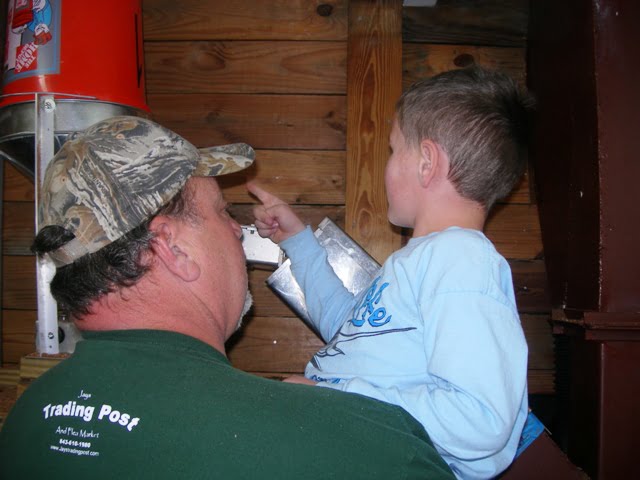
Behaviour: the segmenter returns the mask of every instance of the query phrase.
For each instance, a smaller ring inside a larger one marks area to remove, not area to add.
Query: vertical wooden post
[[[349,0],[347,90],[347,155],[346,178],[346,231],[381,264],[401,243],[400,230],[391,226],[387,219],[387,203],[384,186],[384,169],[389,152],[388,141],[396,102],[402,91],[402,0]]]

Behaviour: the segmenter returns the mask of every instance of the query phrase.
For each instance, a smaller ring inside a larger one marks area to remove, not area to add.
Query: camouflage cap
[[[73,134],[49,163],[46,170],[39,202],[39,228],[55,225],[63,227],[75,235],[74,239],[49,254],[57,267],[69,264],[86,254],[93,253],[124,235],[147,220],[178,193],[191,176],[217,176],[239,171],[251,165],[256,154],[250,146],[242,143],[199,149],[175,133],[150,120],[138,117],[120,116],[101,121],[81,132]]]

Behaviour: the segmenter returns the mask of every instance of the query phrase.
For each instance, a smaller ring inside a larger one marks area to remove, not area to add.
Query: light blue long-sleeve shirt
[[[508,263],[481,232],[453,227],[424,237],[411,239],[406,246],[389,257],[369,289],[355,296],[346,290],[327,262],[326,252],[318,243],[309,228],[280,244],[292,261],[292,272],[304,292],[307,308],[315,328],[328,344],[313,357],[305,371],[306,377],[319,381],[318,385],[361,394],[401,406],[422,423],[440,453],[458,477],[466,479],[491,478],[505,469],[513,459],[528,410],[526,379],[528,351],[515,303],[511,273]]]

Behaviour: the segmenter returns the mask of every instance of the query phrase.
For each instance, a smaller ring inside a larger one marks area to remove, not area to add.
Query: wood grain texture
[[[543,260],[526,261],[516,260],[511,260],[509,263],[511,268],[515,294],[518,311],[522,313],[527,313],[550,314],[551,310],[551,305],[545,265]]]
[[[467,67],[475,65],[498,70],[511,76],[522,86],[526,86],[526,50],[521,47],[514,48],[484,47],[469,45],[444,45],[403,43],[403,88],[407,88],[411,84],[421,79],[430,77],[448,70]]]
[[[247,170],[234,174],[217,177],[227,201],[234,203],[256,202],[247,192],[245,184],[247,180],[253,180],[289,204],[322,205],[345,205],[345,171],[346,155],[344,151],[265,150],[257,150],[255,163]]]
[[[528,20],[528,0],[484,0],[480,2],[473,0],[439,0],[434,8],[407,7],[403,9],[403,37],[405,42],[415,42],[507,46],[525,46]]]
[[[499,253],[508,259],[532,259],[541,257],[543,248],[538,214],[537,205],[506,205],[498,205],[490,215],[485,227],[485,234],[494,244]]]
[[[19,368],[12,367],[0,368],[0,386],[14,385],[15,386],[19,380]]]
[[[292,149],[345,150],[346,100],[344,96],[212,94],[184,95],[157,94],[148,96],[148,103],[154,114],[155,120],[180,134],[199,147],[239,142],[245,142],[257,149]]]
[[[528,394],[540,394],[551,395],[555,394],[555,375],[554,370],[541,370],[529,369],[527,373],[528,389]]]
[[[2,303],[3,313],[6,309],[33,310],[37,308],[36,303],[35,256],[3,256],[3,267],[2,271],[3,281]]]
[[[16,400],[18,395],[17,391],[19,379],[12,385],[0,384],[0,428],[2,428],[3,423],[14,404]]]
[[[303,372],[305,366],[313,354],[322,347],[323,343],[312,330],[297,318],[255,317],[247,321],[241,332],[227,343],[229,359],[234,366],[243,370],[269,372],[287,372],[298,373]]]
[[[530,187],[530,176],[528,172],[525,173],[520,181],[514,188],[510,194],[504,199],[499,202],[503,203],[514,204],[512,203],[530,204],[535,203],[535,199],[532,191]]]
[[[553,370],[555,366],[554,348],[550,321],[552,316],[548,315],[520,315],[521,322],[529,348],[529,353],[528,368],[532,370]]]
[[[253,297],[254,303],[250,313],[251,316],[260,317],[285,317],[299,320],[295,313],[278,297],[270,289],[266,283],[266,279],[272,274],[275,269],[261,268],[249,268],[249,287]]]
[[[185,0],[142,0],[144,37],[145,41],[172,40],[303,40],[345,40],[347,35],[347,0],[236,0],[231,2],[219,1]]]
[[[33,202],[35,193],[33,181],[31,180],[10,163],[6,161],[4,163],[4,184],[3,199],[5,202],[10,201],[29,201]]]
[[[2,249],[4,255],[31,255],[30,246],[34,238],[35,226],[35,207],[33,202],[12,202],[4,202],[4,210],[2,218]]]
[[[3,310],[3,333],[2,331],[3,343],[2,362],[4,366],[10,364],[15,365],[19,364],[21,357],[31,353],[35,350],[35,324],[37,317],[37,312],[34,310]]]
[[[148,94],[169,93],[258,93],[313,94],[346,94],[346,63],[347,47],[346,42],[238,41],[215,42],[199,41],[195,42],[167,42],[147,43],[145,47],[145,72],[147,76],[146,86]]]
[[[346,218],[346,232],[368,251],[381,264],[401,243],[400,232],[390,226],[387,220],[387,204],[384,188],[384,170],[388,154],[388,139],[396,102],[401,93],[402,49],[401,29],[402,21],[402,5],[400,0],[382,0],[374,3],[362,0],[351,0],[349,4],[348,75],[347,96],[348,100]]]
[[[69,354],[63,353],[49,355],[33,352],[21,358],[20,363],[20,378],[23,380],[32,380],[37,378],[51,368],[55,366],[70,356]]]

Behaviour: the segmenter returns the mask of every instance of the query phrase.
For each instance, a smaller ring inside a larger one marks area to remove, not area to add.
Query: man
[[[16,403],[0,435],[0,478],[60,478],[69,474],[89,478],[368,478],[453,478],[420,425],[401,409],[357,395],[266,380],[234,369],[226,359],[224,345],[250,304],[240,226],[226,213],[226,205],[214,177],[242,169],[251,164],[254,153],[248,145],[232,145],[199,151],[180,136],[148,120],[134,117],[117,117],[99,123],[70,139],[52,160],[46,172],[40,208],[42,227],[33,245],[37,254],[50,256],[58,268],[50,288],[60,307],[68,311],[85,334],[73,356],[37,379]]]

